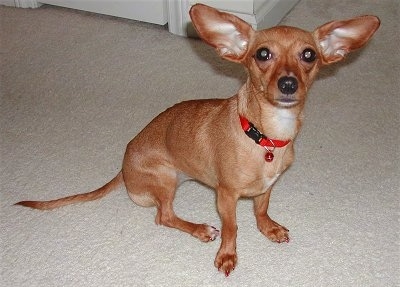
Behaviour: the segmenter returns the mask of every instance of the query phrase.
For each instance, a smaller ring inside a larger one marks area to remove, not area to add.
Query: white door
[[[168,21],[168,7],[167,0],[119,0],[115,1],[97,0],[38,0],[39,3],[49,4],[59,6],[103,14],[142,21],[161,25],[165,25]]]

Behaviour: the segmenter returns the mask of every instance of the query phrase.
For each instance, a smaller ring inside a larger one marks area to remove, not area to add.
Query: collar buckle
[[[266,151],[265,159],[268,163],[269,162],[273,161],[274,156],[273,153],[276,147],[283,147],[290,143],[291,140],[281,141],[283,140],[277,140],[271,139],[262,134],[254,125],[254,124],[250,122],[245,118],[241,116],[240,115],[240,120],[242,128],[247,136],[253,140],[255,141],[255,143],[265,148],[267,152]]]
[[[262,133],[257,129],[254,126],[250,121],[249,123],[249,128],[246,130],[245,131],[246,135],[255,141],[255,143],[260,144],[260,143],[264,137]]]

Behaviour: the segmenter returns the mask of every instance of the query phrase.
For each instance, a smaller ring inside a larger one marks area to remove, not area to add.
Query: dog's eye
[[[309,63],[313,62],[316,58],[316,52],[313,50],[309,48],[307,48],[302,52],[301,57],[301,59],[306,62]]]
[[[257,60],[262,61],[266,61],[271,59],[272,57],[272,55],[269,49],[264,47],[262,48],[261,48],[256,51],[256,55],[255,55]]]

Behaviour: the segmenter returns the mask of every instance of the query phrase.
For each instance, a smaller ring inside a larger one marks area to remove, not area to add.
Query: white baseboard
[[[41,6],[43,4],[38,3],[38,1],[34,0],[14,0],[13,2],[15,3],[15,7],[22,8],[37,8]]]
[[[13,0],[0,0],[0,5],[15,7],[15,1]]]

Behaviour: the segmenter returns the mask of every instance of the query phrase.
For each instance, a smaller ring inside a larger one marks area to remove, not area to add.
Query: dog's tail
[[[83,202],[95,200],[103,197],[121,185],[123,182],[122,170],[109,182],[102,187],[96,190],[87,193],[79,194],[58,199],[54,200],[46,201],[23,201],[13,204],[15,205],[19,205],[42,210],[48,210],[79,202]]]

